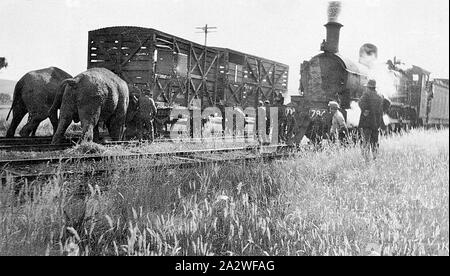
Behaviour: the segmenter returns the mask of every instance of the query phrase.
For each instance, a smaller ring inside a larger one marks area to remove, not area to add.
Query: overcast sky
[[[8,59],[9,67],[0,72],[0,78],[17,80],[28,71],[49,66],[57,66],[75,76],[87,68],[87,34],[89,30],[119,25],[150,27],[203,44],[203,35],[196,32],[195,27],[207,24],[218,27],[218,32],[210,34],[208,38],[209,45],[229,48],[275,60],[289,65],[289,91],[294,94],[298,89],[300,63],[319,53],[320,42],[326,37],[324,25],[327,21],[327,1],[307,0],[122,0],[0,0],[0,55]],[[432,72],[432,77],[449,78],[449,0],[343,0],[340,21],[344,26],[341,32],[340,52],[357,62],[359,47],[368,42],[378,45],[380,59],[387,60],[396,56],[405,61],[422,67]]]

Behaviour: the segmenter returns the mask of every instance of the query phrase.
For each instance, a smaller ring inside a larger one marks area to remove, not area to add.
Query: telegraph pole
[[[196,29],[200,29],[203,31],[201,32],[197,32],[200,33],[204,33],[205,37],[204,47],[205,46],[206,48],[207,44],[207,37],[208,33],[213,32],[215,31],[211,31],[209,30],[217,29],[217,27],[209,27],[207,23],[204,27],[196,27]]]

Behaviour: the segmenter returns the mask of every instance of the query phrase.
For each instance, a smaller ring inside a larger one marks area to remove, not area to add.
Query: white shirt
[[[334,114],[332,118],[332,124],[331,129],[330,131],[332,135],[337,135],[339,130],[342,128],[346,128],[346,125],[344,117],[340,111],[338,109]]]

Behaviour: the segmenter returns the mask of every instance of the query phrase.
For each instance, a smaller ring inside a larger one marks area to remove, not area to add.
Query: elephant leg
[[[6,137],[14,137],[16,130],[23,118],[26,114],[28,111],[24,105],[23,105],[18,104],[13,107],[13,117],[10,125],[8,129]]]
[[[31,136],[34,136],[32,137],[36,136],[37,128],[38,130],[38,125],[35,127],[34,128],[32,131]]]
[[[108,131],[110,136],[113,141],[120,141],[123,137],[125,121],[125,116],[120,116],[116,114],[114,114],[110,119],[107,124]]]
[[[153,142],[154,140],[154,123],[155,122],[151,121],[149,123],[148,129],[149,127],[148,132],[148,134],[150,142]]]
[[[98,124],[100,120],[101,108],[100,106],[96,106],[94,110],[89,110],[88,108],[84,107],[78,108],[78,112],[79,118],[81,122],[82,132],[82,141],[87,142],[93,142],[94,136],[94,129],[97,125],[97,132],[98,130]]]
[[[87,142],[93,142],[94,130],[94,122],[93,124],[91,120],[85,120],[81,119],[82,133],[82,141]]]
[[[56,111],[49,113],[49,118],[53,128],[53,134],[56,133],[57,128],[58,126],[58,122],[57,111]]]
[[[63,117],[59,120],[58,127],[52,139],[52,144],[58,144],[62,143],[63,137],[67,129],[72,121],[72,117],[70,116],[65,116],[67,117]]]
[[[146,129],[145,128],[145,124],[143,120],[139,119],[138,122],[138,129],[137,136],[138,140],[144,140],[145,138]]]
[[[99,143],[100,141],[99,126],[99,124],[97,124],[93,129],[93,140],[95,143]]]
[[[30,117],[27,123],[21,130],[19,134],[24,137],[30,136],[30,134],[34,133],[33,137],[34,136],[38,127],[41,122],[47,118],[47,116],[46,115],[38,114],[34,114],[30,113],[29,115]]]

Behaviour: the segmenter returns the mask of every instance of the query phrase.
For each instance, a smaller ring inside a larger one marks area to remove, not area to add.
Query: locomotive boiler
[[[329,22],[325,25],[326,29],[326,40],[323,41],[320,49],[322,52],[308,61],[304,61],[301,65],[299,95],[291,96],[291,100],[296,110],[307,122],[302,124],[303,128],[300,132],[304,133],[309,139],[313,141],[324,138],[328,133],[331,123],[331,117],[328,111],[328,103],[331,101],[336,101],[340,104],[343,115],[346,117],[346,109],[349,109],[352,101],[357,101],[362,94],[365,86],[369,80],[367,69],[362,66],[339,54],[339,46],[340,30],[344,26],[337,21],[337,11],[334,15],[329,16]],[[296,136],[297,140],[303,138]]]

